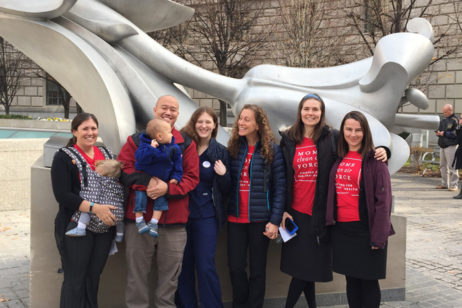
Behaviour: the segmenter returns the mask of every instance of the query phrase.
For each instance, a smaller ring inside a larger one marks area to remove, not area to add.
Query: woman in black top
[[[64,235],[72,215],[76,211],[94,213],[105,225],[112,226],[115,222],[115,215],[110,211],[117,208],[115,206],[91,202],[80,197],[81,183],[81,178],[76,162],[63,151],[58,151],[54,157],[51,169],[51,178],[54,195],[59,204],[59,208],[55,221],[55,233],[58,249],[61,255],[64,277],[61,291],[60,308],[96,308],[99,279],[105,265],[114,235],[114,228],[110,227],[106,233],[95,233],[87,230],[86,236],[80,237],[70,237]],[[82,113],[75,117],[71,124],[73,136],[67,145],[77,150],[89,166],[94,170],[94,164],[96,160],[105,159],[105,156],[95,144],[98,134],[98,122],[94,114]]]

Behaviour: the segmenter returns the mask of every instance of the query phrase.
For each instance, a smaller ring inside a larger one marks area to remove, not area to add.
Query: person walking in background
[[[457,142],[458,146],[452,163],[452,167],[457,170],[458,170],[462,169],[462,115],[461,113],[459,120],[459,127],[456,132],[457,138]],[[459,193],[455,196],[452,197],[455,199],[462,199],[462,184],[459,184]]]
[[[326,219],[326,225],[333,226],[332,234],[333,256],[333,271],[346,276],[346,290],[349,308],[376,308],[380,306],[381,294],[378,279],[384,279],[386,275],[387,247],[388,237],[394,233],[390,220],[392,199],[390,174],[385,163],[374,159],[374,149],[372,137],[366,117],[358,111],[353,111],[346,114],[341,124],[339,140],[337,148],[338,157],[331,170],[329,177]]]
[[[199,107],[192,115],[189,121],[181,131],[186,134],[195,141],[199,158],[199,184],[189,195],[190,200],[189,205],[190,215],[186,226],[187,234],[187,241],[184,253],[182,271],[179,278],[177,296],[177,306],[181,308],[198,308],[198,298],[196,292],[196,286],[199,294],[200,308],[218,308],[223,307],[222,303],[220,282],[215,265],[215,255],[219,230],[223,227],[226,219],[225,214],[225,197],[223,192],[228,190],[231,183],[230,174],[228,168],[228,153],[226,148],[215,139],[218,129],[218,119],[214,110],[209,107]]]
[[[451,191],[456,191],[457,189],[459,176],[457,171],[452,164],[454,159],[457,148],[457,136],[456,132],[459,127],[459,121],[453,112],[453,107],[449,104],[445,104],[442,109],[444,117],[440,122],[436,135],[438,136],[438,144],[440,148],[440,162],[441,184],[436,187],[438,189],[447,189]]]
[[[259,308],[263,307],[265,292],[267,252],[270,239],[276,239],[284,208],[285,190],[285,171],[283,158],[280,148],[274,142],[274,137],[265,111],[260,106],[248,104],[243,106],[234,124],[228,144],[228,149],[230,156],[230,171],[232,180],[228,208],[228,262],[232,287],[233,299],[233,308]],[[249,258],[249,277],[246,271],[247,257]]]

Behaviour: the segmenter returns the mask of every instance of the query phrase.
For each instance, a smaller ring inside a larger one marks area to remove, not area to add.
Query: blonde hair
[[[100,167],[101,173],[99,173],[103,176],[111,177],[112,178],[116,178],[116,179],[120,177],[122,166],[123,168],[123,163],[114,159],[109,159],[107,160],[99,160],[95,162],[95,167]]]
[[[161,119],[157,118],[156,118],[149,121],[146,127],[146,134],[152,139],[156,139],[156,135],[159,133],[163,133],[165,128],[167,131],[171,131],[171,128],[169,124],[165,121]]]

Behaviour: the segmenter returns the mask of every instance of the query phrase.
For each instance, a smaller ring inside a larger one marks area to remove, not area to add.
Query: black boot
[[[462,184],[459,184],[459,191],[458,195],[452,197],[455,199],[462,199]]]

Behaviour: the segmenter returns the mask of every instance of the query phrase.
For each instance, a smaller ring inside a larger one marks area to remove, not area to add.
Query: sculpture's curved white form
[[[0,13],[0,23],[1,35],[23,52],[62,84],[81,105],[85,109],[98,115],[101,134],[108,145],[117,152],[135,126],[135,119],[129,96],[120,80],[102,56],[77,35],[54,22],[33,20],[17,16],[6,16]],[[17,35],[18,31],[21,35]]]
[[[144,31],[160,29],[174,25],[191,17],[193,10],[168,0],[77,0],[43,0],[41,5],[48,4],[48,9],[30,9],[25,1],[0,0],[0,34],[40,65],[63,85],[85,109],[96,114],[103,119],[101,127],[104,141],[117,150],[124,138],[135,130],[135,120],[141,127],[151,118],[153,105],[160,95],[171,94],[177,96],[181,105],[178,126],[183,126],[197,105],[173,84],[178,83],[192,88],[229,102],[236,113],[244,104],[253,103],[263,106],[269,115],[273,129],[278,130],[293,122],[299,100],[307,93],[315,92],[322,96],[326,103],[326,115],[328,123],[338,128],[345,113],[352,110],[360,110],[367,116],[372,131],[375,144],[389,146],[393,153],[389,166],[390,172],[395,172],[404,164],[409,154],[409,147],[400,137],[390,132],[396,126],[420,127],[431,128],[438,124],[437,118],[414,115],[396,115],[397,108],[407,101],[421,108],[428,108],[428,101],[425,95],[417,89],[408,88],[411,81],[422,72],[430,62],[434,51],[431,40],[433,35],[432,27],[426,20],[419,18],[411,20],[407,27],[409,32],[392,34],[384,37],[379,41],[373,57],[341,66],[311,69],[307,68],[293,68],[271,65],[261,65],[253,68],[241,79],[230,78],[208,71],[179,58],[150,38]],[[55,16],[59,12],[61,17],[41,22],[31,17]],[[116,138],[104,129],[106,125],[119,131]],[[220,129],[219,140],[225,144],[228,135]],[[17,27],[8,31],[5,26],[12,21]]]

